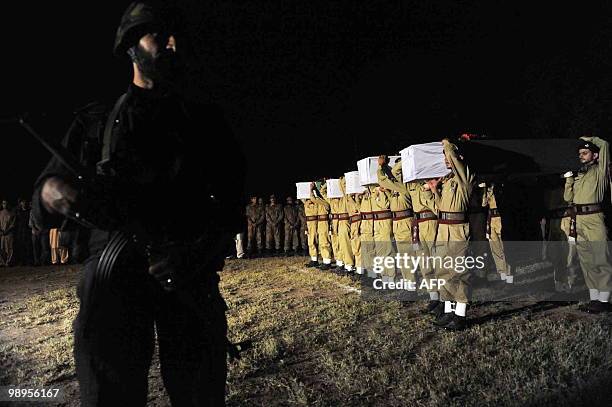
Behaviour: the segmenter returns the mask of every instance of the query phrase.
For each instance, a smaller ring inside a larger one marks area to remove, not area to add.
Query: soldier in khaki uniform
[[[365,192],[361,195],[360,204],[360,209],[361,219],[359,225],[360,244],[362,267],[366,271],[369,278],[376,278],[377,276],[373,270],[373,261],[375,254],[374,227],[374,220],[372,201],[372,193],[374,187],[366,186]]]
[[[296,206],[298,214],[299,224],[299,241],[301,248],[301,255],[308,255],[308,248],[307,225],[307,221],[303,202],[299,200],[296,201]]]
[[[8,266],[12,265],[12,261],[14,245],[14,232],[16,221],[15,213],[8,208],[8,201],[4,200],[1,202],[2,208],[0,211],[0,266]]]
[[[393,221],[391,209],[391,198],[392,192],[380,186],[377,186],[372,189],[371,196],[371,200],[373,223],[374,252],[376,257],[383,258],[393,256]],[[395,277],[396,271],[395,267],[388,267],[384,266],[380,276],[383,281],[393,281]]]
[[[270,202],[266,207],[266,250],[268,255],[278,255],[281,251],[281,230],[284,217],[283,206],[277,203],[274,195],[270,195]]]
[[[440,193],[437,189],[439,181],[435,180],[429,181],[430,189],[434,196],[434,209],[438,215],[438,229],[436,239],[435,252],[436,258],[465,258],[468,249],[469,227],[467,213],[474,177],[457,152],[457,147],[444,138],[443,142],[445,159],[447,166],[452,172],[441,180],[442,187]],[[440,296],[444,303],[444,313],[436,320],[435,324],[450,330],[459,330],[464,328],[466,324],[465,320],[467,304],[470,293],[469,274],[466,270],[462,271],[457,267],[445,267],[447,264],[436,264],[436,271],[437,277],[445,280],[445,284],[440,289]]]
[[[482,203],[482,207],[488,207],[487,228],[487,237],[489,241],[491,252],[498,272],[502,281],[511,284],[513,283],[513,277],[511,269],[506,261],[503,243],[501,236],[502,228],[501,216],[497,204],[495,194],[495,184],[485,185],[486,190],[483,195]]]
[[[359,275],[363,275],[362,259],[361,254],[361,238],[360,234],[361,216],[360,208],[361,204],[362,194],[346,194],[347,211],[349,215],[351,252],[354,257],[355,265],[355,272]]]
[[[575,210],[568,202],[563,199],[564,189],[562,185],[545,189],[543,194],[544,202],[544,207],[546,211],[544,218],[545,222],[544,233],[543,239],[546,243],[545,248],[545,258],[553,264],[555,291],[565,293],[571,292],[576,280],[577,272],[576,234],[575,225]]]
[[[590,303],[583,309],[587,312],[596,313],[612,310],[610,302],[610,293],[612,289],[612,267],[609,262],[607,231],[601,204],[604,198],[604,194],[610,183],[609,172],[609,146],[608,142],[597,137],[582,137],[578,152],[582,166],[577,175],[569,175],[566,179],[564,200],[575,204],[576,212],[577,254],[583,271],[586,284],[589,289]]]
[[[258,224],[263,212],[257,202],[257,197],[253,196],[250,203],[246,208],[247,226],[247,251],[249,256],[253,256],[254,247],[256,248],[258,254],[261,254],[262,246],[262,242],[261,229]]]
[[[284,222],[285,228],[284,239],[285,237],[284,251],[286,256],[291,256],[298,251],[299,243],[298,239],[299,227],[298,208],[294,205],[292,197],[287,197],[285,207],[283,208],[284,212]]]
[[[411,197],[415,219],[413,226],[413,240],[418,243],[420,254],[425,258],[429,257],[433,252],[437,233],[438,219],[436,214],[429,208],[434,207],[434,197],[429,188],[429,184],[425,181],[416,181],[406,184]],[[439,304],[439,292],[438,287],[432,284],[428,284],[428,292],[431,300],[425,310],[427,312],[433,312]],[[422,279],[430,282],[437,278],[433,265],[428,263],[420,265],[420,270]]]
[[[339,215],[340,214],[341,198],[329,198],[327,194],[327,182],[321,186],[320,193],[330,206],[330,240],[333,259],[335,260],[335,265],[332,271],[338,272],[342,272],[344,268],[343,255],[341,251],[338,237]]]
[[[264,242],[265,244],[266,238],[266,206],[264,203],[263,198],[259,197],[257,201],[258,206],[260,210],[259,218],[257,224],[257,234],[261,235],[262,243],[262,250]],[[263,249],[262,251],[259,255],[263,254]]]
[[[330,229],[329,224],[329,219],[330,205],[323,197],[321,193],[313,182],[311,193],[311,200],[315,202],[316,206],[317,220],[317,228],[318,248],[322,258],[322,264],[319,265],[319,269],[323,271],[331,269],[331,244],[329,234]]]
[[[355,260],[351,245],[351,239],[350,237],[351,231],[349,209],[348,198],[346,192],[346,181],[344,177],[339,177],[340,188],[343,196],[339,205],[338,222],[338,227],[337,232],[340,251],[342,254],[342,258],[344,265],[345,272],[352,275],[355,271]]]
[[[318,230],[317,232],[318,224],[318,215],[317,217],[318,205],[313,199],[304,199],[303,202],[304,211],[306,220],[307,230],[308,253],[310,257],[310,262],[305,265],[308,267],[319,267],[318,256]]]
[[[409,255],[413,254],[412,246],[413,240],[412,226],[414,218],[410,193],[404,184],[397,179],[401,179],[401,161],[395,163],[393,169],[388,165],[388,156],[380,156],[378,160],[379,168],[377,174],[379,185],[390,191],[390,207],[392,214],[392,232],[397,248],[397,252],[401,254],[407,253]],[[416,270],[412,270],[405,268],[401,269],[403,279],[416,284]]]

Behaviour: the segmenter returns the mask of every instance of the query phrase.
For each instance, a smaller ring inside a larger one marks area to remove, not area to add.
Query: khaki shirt
[[[254,225],[258,224],[259,220],[261,219],[262,213],[261,207],[257,204],[249,204],[246,208],[246,214],[249,224],[254,224]]]
[[[291,204],[292,205],[286,204],[283,209],[284,213],[284,221],[286,225],[290,225],[292,227],[296,227],[299,223],[298,212],[298,208],[295,207],[295,205]]]
[[[12,232],[15,226],[16,219],[15,214],[11,211],[7,209],[2,209],[0,212],[0,231],[4,233]]]
[[[273,204],[275,205],[268,204],[265,211],[266,213],[266,222],[272,225],[277,225],[283,222],[284,214],[282,205],[278,204]]]
[[[387,166],[386,170],[379,168],[377,172],[377,176],[380,186],[393,192],[390,196],[391,201],[390,208],[393,212],[412,209],[412,201],[410,193],[407,187],[392,175],[393,179],[389,177],[388,172],[392,170]]]
[[[469,200],[475,175],[471,173],[467,165],[462,162],[457,155],[455,145],[443,140],[445,154],[450,162],[452,173],[445,177],[442,181],[442,189],[440,193],[437,190],[433,192],[435,205],[437,212],[467,212],[469,205]]]
[[[602,203],[605,191],[609,183],[608,169],[609,159],[609,143],[606,141],[597,137],[581,137],[584,141],[589,141],[596,145],[600,148],[598,160],[597,162],[587,167],[586,171],[582,171],[575,177],[569,177],[566,179],[564,199],[575,204],[583,204]]]

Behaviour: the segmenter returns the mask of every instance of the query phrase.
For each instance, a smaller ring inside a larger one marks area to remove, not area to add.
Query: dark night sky
[[[536,137],[574,137],[588,131],[606,138],[612,129],[610,116],[612,29],[608,21],[612,7],[608,2],[562,6],[558,2],[534,7],[533,2],[391,1],[348,1],[326,2],[282,1],[253,2],[225,1],[181,1],[186,30],[179,38],[178,48],[185,50],[190,62],[189,91],[194,96],[221,104],[248,158],[248,192],[293,194],[293,183],[326,175],[334,176],[356,167],[355,161],[363,156],[394,152],[414,142],[436,140],[466,132],[486,133],[491,138]],[[33,124],[48,137],[61,138],[71,120],[71,111],[95,99],[111,104],[124,91],[130,79],[129,63],[112,56],[111,49],[117,24],[126,4],[45,2],[35,5],[21,2],[2,25],[4,51],[1,117],[8,117],[24,111],[32,112]],[[0,195],[12,199],[30,194],[33,181],[50,156],[17,126],[1,125],[2,153],[0,160]],[[201,154],[220,154],[212,147]]]

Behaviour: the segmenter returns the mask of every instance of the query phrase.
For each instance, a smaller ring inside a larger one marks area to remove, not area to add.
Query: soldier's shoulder
[[[94,118],[108,115],[109,109],[108,104],[97,100],[96,101],[92,101],[84,105],[80,106],[73,110],[73,116],[76,118]]]

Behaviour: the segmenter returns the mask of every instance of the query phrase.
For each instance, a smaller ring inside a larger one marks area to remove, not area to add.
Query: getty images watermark
[[[446,284],[446,280],[440,278],[422,279],[418,284],[413,277],[409,279],[402,278],[397,281],[390,277],[384,275],[386,271],[393,270],[394,273],[398,272],[403,276],[410,274],[414,276],[418,270],[438,270],[442,269],[451,270],[456,273],[463,273],[469,270],[483,270],[486,266],[486,254],[481,256],[457,256],[417,255],[405,253],[397,253],[393,256],[376,256],[372,258],[372,270],[377,276],[383,278],[375,278],[371,286],[377,290],[406,290],[411,291],[418,290],[434,290],[438,289]]]

